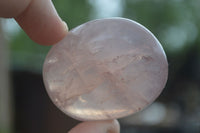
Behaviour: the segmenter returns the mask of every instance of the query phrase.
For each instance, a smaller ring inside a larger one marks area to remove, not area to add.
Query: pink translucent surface
[[[92,21],[79,26],[70,31],[64,39],[54,46],[53,46],[47,56],[44,64],[43,75],[46,88],[48,93],[55,105],[65,113],[78,120],[103,120],[123,117],[134,113],[144,108],[155,100],[161,92],[165,85],[167,80],[168,70],[168,65],[165,53],[159,42],[153,35],[151,32],[141,25],[131,20],[119,18],[112,18]]]

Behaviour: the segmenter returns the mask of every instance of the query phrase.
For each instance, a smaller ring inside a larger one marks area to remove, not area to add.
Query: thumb
[[[69,133],[120,133],[120,129],[119,124],[117,120],[110,120],[106,121],[96,121],[84,122],[80,124],[79,124],[75,127],[70,130]]]

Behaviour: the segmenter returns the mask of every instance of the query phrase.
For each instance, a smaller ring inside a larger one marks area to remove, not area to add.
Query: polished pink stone
[[[151,32],[141,25],[129,19],[117,18],[90,21],[71,30],[64,39],[54,46],[52,47],[45,60],[43,72],[44,82],[48,93],[54,104],[66,114],[78,120],[104,120],[124,117],[139,111],[144,108],[155,100],[161,92],[165,85],[167,80],[168,70],[168,65],[165,53],[161,45]]]

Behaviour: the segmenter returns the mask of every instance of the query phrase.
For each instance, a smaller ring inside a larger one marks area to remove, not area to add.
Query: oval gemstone
[[[47,91],[54,104],[61,110],[68,115],[76,119],[85,121],[90,120],[104,120],[124,117],[139,111],[154,101],[159,95],[163,89],[166,83],[168,74],[168,65],[165,53],[160,43],[150,31],[143,26],[132,20],[121,18],[110,18],[91,21],[81,25],[71,30],[64,39],[52,47],[48,54],[44,63],[43,72],[44,83]]]

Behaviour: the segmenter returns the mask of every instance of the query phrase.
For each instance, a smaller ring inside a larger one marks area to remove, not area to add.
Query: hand
[[[73,128],[68,132],[71,133],[119,133],[120,131],[120,129],[119,124],[117,120],[109,120],[105,121],[96,121],[84,122],[80,124],[79,124],[74,128]]]
[[[52,0],[0,0],[0,17],[10,18],[14,18],[31,39],[37,43],[44,45],[50,45],[54,44],[59,41],[67,34],[68,28],[65,22],[62,21],[58,15],[51,1]]]
[[[15,18],[15,19],[32,40],[40,44],[45,45],[50,45],[54,44],[59,41],[67,34],[68,28],[65,22],[64,23],[58,15],[51,1],[52,0],[0,0],[0,17],[9,18]],[[106,121],[98,121],[84,122],[78,125],[70,131],[68,132],[71,133],[119,133],[119,124],[117,120],[110,120]]]

